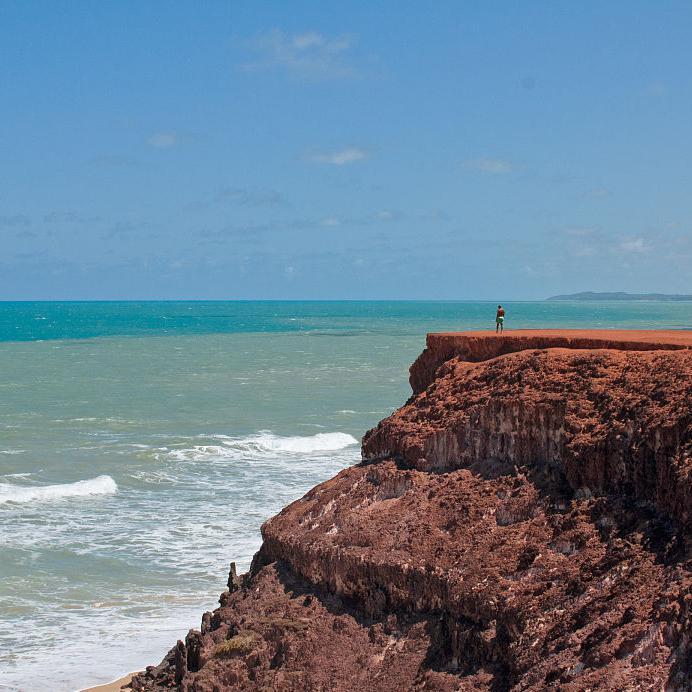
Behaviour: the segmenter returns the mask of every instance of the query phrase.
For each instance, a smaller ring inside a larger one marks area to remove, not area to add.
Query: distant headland
[[[692,301],[692,295],[676,294],[662,294],[656,293],[638,294],[634,294],[623,292],[582,292],[578,293],[552,296],[546,299],[552,301],[557,301],[561,300],[566,301],[659,301],[663,302],[678,301]]]

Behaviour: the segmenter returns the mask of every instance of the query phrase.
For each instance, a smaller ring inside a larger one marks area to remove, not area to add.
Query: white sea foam
[[[248,459],[274,457],[278,455],[311,455],[339,451],[358,444],[358,440],[351,435],[341,432],[321,433],[311,436],[278,436],[268,431],[261,431],[254,435],[243,437],[232,437],[224,435],[216,435],[212,438],[221,444],[199,445],[179,449],[165,450],[167,458],[180,461],[188,460],[199,461],[218,459]]]
[[[114,494],[117,490],[117,484],[109,475],[102,475],[97,477],[72,483],[43,486],[23,486],[12,484],[0,483],[0,504],[11,503],[23,503],[58,500],[74,497]]]

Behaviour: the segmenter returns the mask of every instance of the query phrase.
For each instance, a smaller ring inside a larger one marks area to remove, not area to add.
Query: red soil
[[[426,349],[411,367],[410,382],[415,394],[423,391],[433,380],[435,371],[441,364],[455,356],[470,362],[482,361],[513,352],[530,349],[563,348],[633,350],[672,350],[692,348],[692,331],[618,330],[508,330],[501,334],[490,331],[432,333],[427,335]]]

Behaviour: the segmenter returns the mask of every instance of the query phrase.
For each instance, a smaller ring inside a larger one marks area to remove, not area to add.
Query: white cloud
[[[75,211],[54,211],[44,216],[44,223],[72,223],[76,224],[83,223],[92,223],[100,220],[98,217],[89,217],[81,214]]]
[[[137,166],[138,162],[134,159],[118,155],[103,155],[91,158],[88,162],[89,164],[100,167],[130,167]]]
[[[319,223],[323,226],[330,227],[335,227],[341,224],[340,220],[336,217],[326,217]]]
[[[393,222],[402,220],[404,218],[405,214],[401,211],[384,208],[377,211],[369,222]]]
[[[667,85],[663,82],[657,81],[650,84],[647,89],[647,93],[652,96],[663,96],[667,94],[668,90]]]
[[[230,202],[240,206],[261,207],[275,207],[286,206],[287,202],[281,193],[272,189],[251,189],[231,187],[225,187],[216,194],[215,201],[220,202]]]
[[[288,34],[278,29],[274,29],[257,37],[248,43],[248,47],[256,53],[256,59],[243,65],[243,69],[250,71],[278,69],[293,77],[305,79],[336,79],[356,76],[356,70],[346,61],[346,55],[351,47],[352,40],[347,36],[328,37],[320,33],[312,31],[298,34]]]
[[[176,132],[172,131],[163,131],[152,134],[147,140],[148,144],[156,148],[171,148],[175,146],[179,143],[179,138]]]
[[[350,147],[344,149],[327,152],[320,152],[309,155],[308,160],[315,163],[327,164],[341,166],[357,162],[368,158],[368,153],[366,150],[354,147]]]
[[[27,226],[31,223],[30,219],[26,215],[20,214],[16,214],[14,215],[0,215],[0,227],[8,227]]]
[[[592,237],[598,234],[598,228],[591,226],[568,226],[564,228],[564,232],[567,236],[574,237]]]
[[[512,172],[513,168],[512,164],[508,161],[504,160],[481,158],[480,159],[468,160],[463,163],[468,168],[484,173],[493,174],[504,174]]]
[[[592,188],[585,193],[585,196],[593,198],[604,198],[610,196],[610,191],[606,188]]]
[[[619,248],[624,251],[634,253],[641,253],[648,252],[650,248],[642,237],[634,238],[623,241],[619,244]]]
[[[299,50],[304,50],[309,48],[318,46],[322,47],[327,43],[325,38],[321,34],[314,32],[309,32],[304,34],[293,36],[292,42],[294,47]]]

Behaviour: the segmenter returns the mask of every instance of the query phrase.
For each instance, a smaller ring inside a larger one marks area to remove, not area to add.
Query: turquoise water
[[[260,524],[294,498],[359,458],[358,440],[366,430],[407,399],[407,368],[423,347],[426,331],[493,327],[493,303],[288,302],[236,303],[104,303],[0,303],[0,689],[71,691],[159,661],[168,647],[191,627],[198,627],[201,613],[214,607],[233,558],[244,571],[260,543]],[[538,303],[508,303],[507,327],[692,328],[692,303]]]
[[[481,329],[494,327],[494,302],[485,302],[293,301],[185,302],[105,302],[0,302],[0,341],[16,341],[124,336],[148,336],[253,333],[318,332],[384,333],[397,336],[441,329]],[[584,327],[621,328],[690,328],[690,303],[628,302],[527,302],[510,304],[507,323],[515,328]]]

